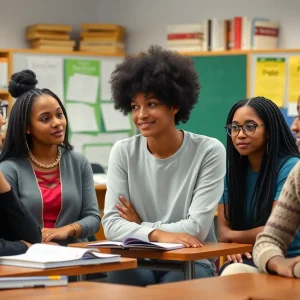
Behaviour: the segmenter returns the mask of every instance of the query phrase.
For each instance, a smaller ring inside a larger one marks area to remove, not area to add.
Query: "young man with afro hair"
[[[191,112],[198,100],[200,85],[192,60],[175,52],[165,50],[157,46],[151,46],[148,51],[137,56],[127,57],[119,64],[111,75],[112,93],[115,108],[126,114],[131,114],[132,119],[140,134],[118,142],[112,148],[109,161],[103,225],[106,238],[110,240],[121,241],[128,237],[136,238],[146,241],[173,243],[180,243],[187,247],[201,247],[203,242],[216,242],[213,220],[218,202],[223,192],[225,169],[225,150],[222,144],[216,139],[177,129],[176,125],[187,122]],[[184,279],[183,272],[160,271],[141,269],[136,269],[112,272],[108,273],[108,282],[142,286],[158,283],[179,281]],[[202,260],[195,264],[195,278],[215,276],[214,261]]]

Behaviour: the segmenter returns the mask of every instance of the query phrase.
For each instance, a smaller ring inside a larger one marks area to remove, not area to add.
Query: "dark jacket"
[[[26,244],[19,240],[23,240],[27,242],[32,244],[41,242],[41,230],[35,220],[15,195],[12,191],[6,193],[0,194],[0,256],[13,255],[21,254],[26,252],[28,248]]]

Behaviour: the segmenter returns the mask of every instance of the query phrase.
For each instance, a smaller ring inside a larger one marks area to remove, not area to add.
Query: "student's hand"
[[[68,238],[69,237],[73,236],[74,232],[74,231],[71,226],[67,225],[59,228],[44,228],[41,230],[42,234],[42,241],[43,243],[47,243],[53,240],[54,239],[59,240],[63,240]]]
[[[252,257],[252,255],[251,254],[247,252],[247,253],[242,254],[244,255],[239,254],[231,255],[227,255],[227,260],[229,261],[233,261],[235,263],[242,263],[243,261],[242,257],[243,255],[247,257],[245,258],[251,259]]]
[[[199,240],[195,237],[189,234],[185,233],[177,233],[167,232],[159,230],[153,230],[149,235],[149,240],[154,242],[173,243],[183,244],[186,248],[193,247],[201,247],[203,246]]]
[[[130,222],[134,222],[138,224],[141,224],[142,222],[141,220],[135,211],[133,207],[124,197],[120,196],[119,198],[123,206],[119,204],[116,204],[116,209],[117,207],[120,216],[124,219]]]
[[[267,263],[267,270],[277,273],[279,275],[286,277],[295,277],[293,271],[295,265],[299,262],[300,262],[300,256],[299,256],[292,258],[286,258],[279,256],[273,256]]]
[[[11,188],[4,176],[2,172],[0,172],[0,193],[5,193],[11,190]]]

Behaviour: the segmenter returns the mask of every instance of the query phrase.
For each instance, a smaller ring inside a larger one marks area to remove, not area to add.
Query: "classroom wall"
[[[168,24],[191,23],[196,23],[208,17],[227,18],[240,15],[267,17],[274,20],[279,20],[282,26],[281,30],[280,47],[285,48],[300,48],[299,28],[300,26],[300,0],[254,0],[250,1],[242,0],[147,0],[111,0],[112,8],[110,18],[112,22],[123,24],[128,30],[128,52],[133,53],[146,49],[148,45],[153,44],[165,45],[166,27]]]
[[[110,17],[109,13],[110,11],[109,0],[54,0],[0,0],[0,48],[28,48],[25,38],[26,25],[41,23],[51,23],[66,24],[74,26],[74,30],[78,31],[80,23],[87,22],[100,22],[100,20],[108,21]]]
[[[81,22],[103,22],[118,23],[123,25],[128,29],[127,52],[134,53],[146,48],[151,44],[165,45],[166,28],[167,24],[182,23],[196,23],[208,17],[229,18],[236,15],[261,16],[280,21],[282,26],[281,30],[280,47],[285,48],[300,48],[300,41],[298,30],[300,23],[299,13],[300,9],[300,0],[255,0],[249,1],[241,0],[137,0],[21,0],[0,0],[0,48],[28,48],[24,37],[26,25],[38,23],[54,23],[69,24],[74,26],[75,34],[78,30]]]

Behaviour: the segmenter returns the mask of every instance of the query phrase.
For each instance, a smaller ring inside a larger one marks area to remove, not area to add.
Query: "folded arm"
[[[201,167],[193,194],[192,201],[187,214],[186,218],[172,223],[164,223],[160,221],[155,223],[143,222],[142,225],[168,232],[184,232],[196,237],[199,241],[203,242],[205,239],[211,227],[218,202],[223,192],[223,180],[225,173],[225,156],[223,146],[217,146],[219,147],[212,148],[205,158]]]

